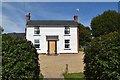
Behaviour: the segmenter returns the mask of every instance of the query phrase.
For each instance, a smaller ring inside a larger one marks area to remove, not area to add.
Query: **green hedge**
[[[85,54],[84,61],[86,65],[85,66],[85,71],[84,73],[87,80],[120,80],[120,33],[116,32],[112,32],[114,33],[109,33],[108,35],[102,36],[99,37],[94,39],[90,44],[90,47],[89,48],[85,50]]]
[[[26,40],[23,40],[18,38],[12,37],[8,35],[4,34],[3,36],[2,34],[2,80],[21,80],[25,79],[30,80],[38,80],[39,78],[39,72],[38,59],[38,55],[35,48],[32,44],[32,43]]]

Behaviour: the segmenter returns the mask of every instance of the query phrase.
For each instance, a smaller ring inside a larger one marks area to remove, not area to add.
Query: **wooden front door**
[[[55,48],[56,50],[55,45],[55,41],[49,41],[49,53],[51,54],[55,54]]]

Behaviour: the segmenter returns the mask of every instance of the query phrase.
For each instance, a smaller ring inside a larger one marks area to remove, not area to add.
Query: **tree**
[[[120,33],[116,32],[112,32],[106,35],[103,35],[99,37],[93,39],[90,43],[90,47],[85,50],[85,54],[84,61],[85,65],[84,69],[85,69],[84,73],[86,78],[86,80],[120,80]]]
[[[4,30],[0,25],[0,35]]]
[[[98,36],[107,34],[111,32],[118,31],[119,33],[120,29],[120,14],[115,11],[107,10],[109,11],[105,11],[103,14],[99,15],[92,19],[91,23],[92,33],[94,37],[98,37]]]
[[[80,42],[79,40],[81,46],[85,46],[84,45],[89,43],[91,40],[91,31],[89,27],[86,27],[81,24],[79,24],[80,32],[79,31],[80,35],[79,34],[80,38]]]

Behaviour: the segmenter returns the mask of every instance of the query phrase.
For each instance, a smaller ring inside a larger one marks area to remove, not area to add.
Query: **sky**
[[[8,33],[15,32],[20,33],[25,32],[26,23],[25,14],[29,12],[31,15],[31,20],[73,20],[74,15],[78,15],[79,17],[79,23],[84,24],[82,25],[90,27],[91,20],[98,15],[102,14],[105,11],[110,10],[114,10],[118,12],[118,2],[2,2],[2,6],[0,4],[0,8],[1,6],[2,8],[2,12],[0,12],[0,18],[2,19],[2,23],[0,23],[0,25],[2,24],[3,29],[4,27],[4,33]],[[79,9],[79,13],[77,10],[75,9]]]

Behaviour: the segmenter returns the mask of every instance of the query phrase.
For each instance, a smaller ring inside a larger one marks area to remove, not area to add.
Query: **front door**
[[[55,54],[56,52],[56,41],[52,40],[50,41],[49,42],[49,54]]]

